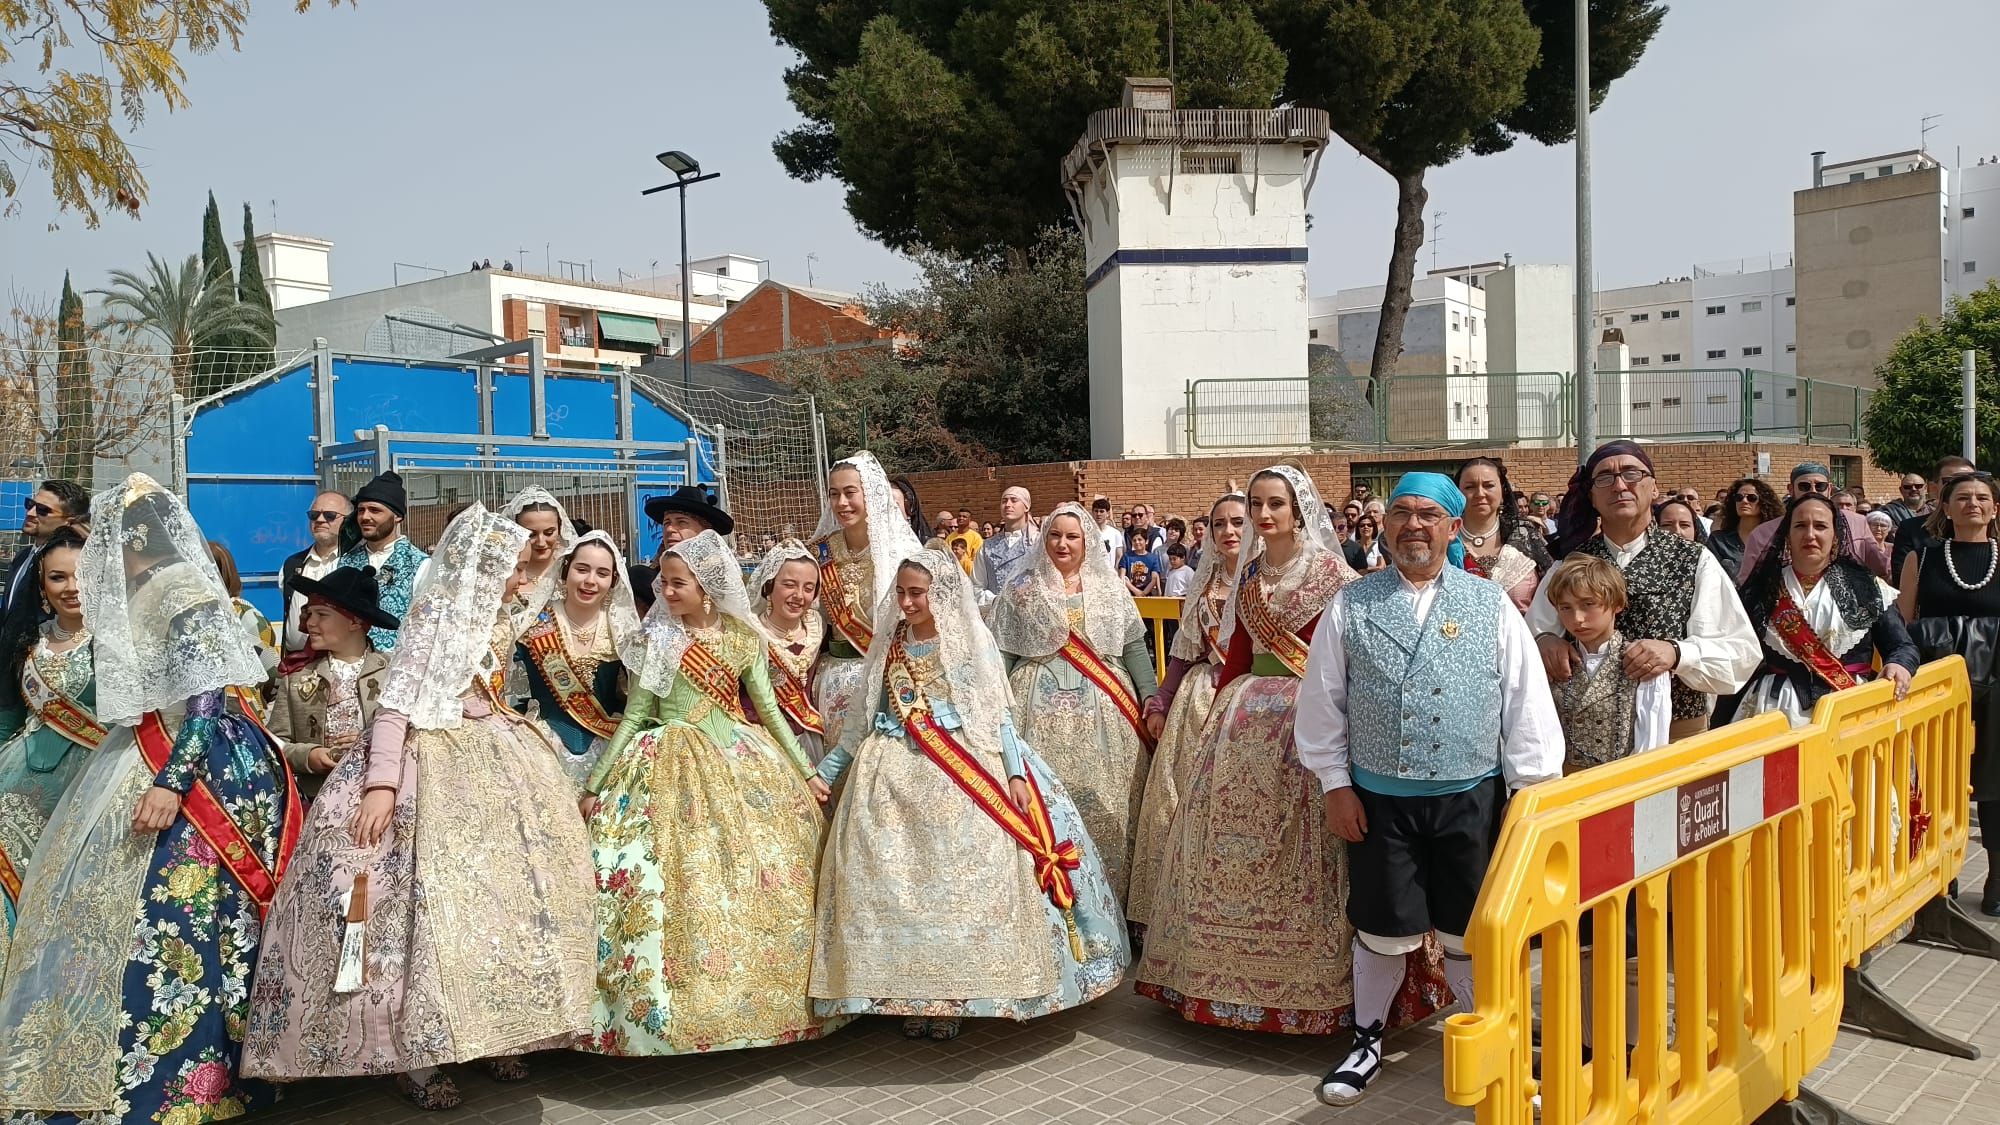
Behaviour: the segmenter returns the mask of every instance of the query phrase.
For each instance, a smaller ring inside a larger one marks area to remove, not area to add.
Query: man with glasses
[[[1864,517],[1851,510],[1841,510],[1840,517],[1846,522],[1848,536],[1844,553],[1883,579],[1891,577],[1891,553],[1875,541]],[[1827,467],[1819,462],[1802,462],[1793,468],[1787,493],[1788,499],[1817,494],[1838,505]],[[1745,582],[1772,545],[1780,540],[1784,519],[1763,522],[1745,539],[1743,559],[1735,577],[1738,584]]]
[[[1691,487],[1683,487],[1676,491],[1674,498],[1687,506],[1698,524],[1701,532],[1701,538],[1705,540],[1712,532],[1711,522],[1703,513],[1703,507],[1699,490]]]
[[[1909,473],[1901,476],[1898,498],[1883,506],[1883,509],[1898,526],[1911,518],[1926,517],[1931,513],[1932,507],[1926,480],[1921,474]]]
[[[1545,536],[1553,536],[1558,529],[1554,517],[1554,506],[1552,498],[1546,492],[1534,492],[1529,502],[1530,512],[1533,517],[1541,522]]]
[[[1130,512],[1131,520],[1127,533],[1128,542],[1131,530],[1143,530],[1148,537],[1148,553],[1159,553],[1163,548],[1165,533],[1164,528],[1158,526],[1153,523],[1153,510],[1149,504],[1134,504]]]
[[[1574,550],[1606,559],[1619,568],[1627,581],[1628,605],[1615,622],[1628,641],[1623,659],[1627,677],[1640,682],[1662,673],[1672,674],[1673,739],[1705,730],[1713,696],[1739,692],[1762,660],[1762,648],[1731,580],[1713,554],[1695,542],[1670,534],[1649,534],[1657,488],[1650,459],[1640,444],[1615,440],[1599,447],[1570,480],[1555,554],[1560,558]],[[1567,683],[1578,667],[1545,584],[1537,593],[1527,615],[1550,679]]]
[[[39,612],[40,597],[38,592],[23,590],[26,575],[32,570],[35,557],[56,531],[73,522],[82,523],[89,519],[90,496],[80,484],[66,480],[50,480],[42,483],[25,502],[21,529],[28,542],[17,552],[7,578],[4,607],[10,609],[25,600]]]
[[[1918,554],[1938,541],[1930,534],[1927,523],[1935,511],[1934,498],[1948,478],[1976,469],[1972,462],[1958,455],[1948,455],[1937,462],[1928,485],[1914,474],[1904,476],[1899,501],[1885,507],[1895,516],[1898,508],[1921,502],[1921,508],[1911,507],[1908,515],[1899,518],[1892,537],[1891,566],[1893,575],[1901,575],[1904,559],[1913,554]],[[1915,488],[1910,487],[1913,477],[1916,484]]]
[[[326,491],[316,496],[307,514],[310,543],[307,548],[288,557],[281,567],[281,589],[286,612],[282,645],[287,653],[302,651],[308,642],[302,627],[302,612],[307,597],[293,585],[301,577],[317,582],[339,567],[341,530],[353,512],[353,504],[340,492]]]

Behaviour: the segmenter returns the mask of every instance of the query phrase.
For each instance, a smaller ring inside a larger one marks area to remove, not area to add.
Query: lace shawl
[[[433,551],[431,567],[412,596],[386,676],[380,707],[405,715],[416,729],[455,729],[463,719],[463,697],[475,677],[494,671],[493,635],[507,588],[529,537],[527,529],[475,502],[451,522]]]
[[[671,547],[667,552],[680,558],[688,567],[715,609],[725,618],[733,618],[766,646],[771,639],[753,614],[736,555],[714,530],[706,530]],[[648,642],[639,677],[640,686],[657,697],[666,697],[678,675],[681,657],[694,642],[694,633],[668,610],[664,596],[656,603],[654,614],[658,619],[647,630]]]
[[[1003,653],[1038,659],[1058,652],[1071,631],[1065,580],[1047,551],[1047,527],[1059,517],[1075,519],[1082,531],[1084,554],[1080,570],[1086,639],[1102,659],[1115,662],[1128,640],[1143,635],[1144,626],[1128,589],[1116,574],[1092,519],[1081,506],[1071,501],[1057,507],[1044,522],[1044,534],[1030,562],[1007,585],[994,608],[993,631]]]
[[[873,566],[874,589],[856,600],[870,606],[876,606],[893,591],[895,570],[900,563],[923,549],[902,511],[897,493],[877,459],[868,451],[860,451],[832,465],[829,474],[844,467],[856,471],[862,480],[868,548]],[[826,502],[813,538],[815,545],[840,534],[842,529],[833,513],[831,502]]]
[[[1358,577],[1347,564],[1330,518],[1311,478],[1301,470],[1287,464],[1277,464],[1264,471],[1280,475],[1290,484],[1296,499],[1302,551],[1285,570],[1285,576],[1304,575],[1315,569],[1308,566],[1308,556],[1331,554],[1332,568],[1339,577],[1335,589]],[[1229,598],[1223,613],[1225,647],[1233,643],[1230,638],[1238,623],[1238,603],[1245,574],[1264,555],[1265,545],[1261,536],[1251,536],[1241,548]],[[1267,587],[1279,580],[1279,575],[1265,575]],[[1286,623],[1288,628],[1303,627],[1304,621]]]
[[[500,515],[514,523],[531,507],[542,505],[553,507],[557,518],[557,548],[547,569],[520,596],[521,606],[517,614],[517,633],[532,624],[555,595],[562,563],[580,541],[574,529],[574,524],[564,505],[551,493],[541,487],[529,487],[516,494],[501,509]]]
[[[629,581],[626,560],[608,533],[602,530],[594,530],[575,540],[560,554],[550,568],[550,575],[560,574],[578,549],[587,544],[597,544],[612,553],[614,574],[612,584],[604,599],[603,613],[611,631],[611,641],[620,661],[630,668],[644,661],[646,650],[645,638]],[[552,607],[566,600],[565,586],[556,583],[548,600]]]

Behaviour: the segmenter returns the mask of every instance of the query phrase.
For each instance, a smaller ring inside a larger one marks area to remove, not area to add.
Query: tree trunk
[[[1370,371],[1374,384],[1374,398],[1378,412],[1382,411],[1403,350],[1403,332],[1411,297],[1415,262],[1425,235],[1423,214],[1429,197],[1424,182],[1425,169],[1396,173],[1398,193],[1396,228]],[[1389,420],[1384,431],[1394,431],[1393,420]]]

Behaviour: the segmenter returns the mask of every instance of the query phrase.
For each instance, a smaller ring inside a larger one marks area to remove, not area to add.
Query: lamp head
[[[683,179],[700,174],[699,162],[681,150],[670,150],[657,154],[656,158],[664,167],[678,178]]]

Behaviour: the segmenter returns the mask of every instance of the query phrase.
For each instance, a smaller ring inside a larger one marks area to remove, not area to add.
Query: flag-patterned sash
[[[1303,678],[1307,666],[1308,646],[1298,635],[1282,626],[1270,609],[1262,583],[1256,580],[1262,568],[1260,563],[1253,563],[1243,579],[1238,595],[1239,616],[1268,652],[1277,658],[1296,676]]]
[[[1151,745],[1140,706],[1132,691],[1110,668],[1084,638],[1072,629],[1059,651],[1060,656],[1108,697],[1131,726],[1143,744]]]
[[[588,732],[608,739],[616,733],[618,723],[604,708],[595,695],[591,685],[573,667],[561,630],[553,616],[553,610],[545,609],[536,622],[522,638],[522,645],[565,713]]]
[[[861,654],[866,653],[873,638],[873,632],[849,604],[846,595],[847,586],[843,584],[838,563],[834,560],[831,545],[824,540],[817,544],[818,564],[821,577],[821,603],[829,620],[852,647]]]

